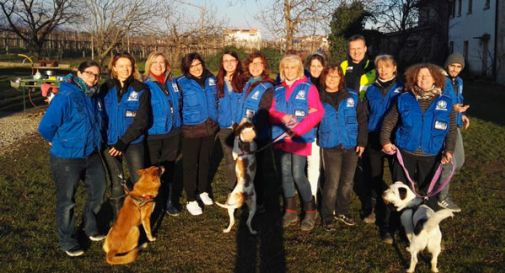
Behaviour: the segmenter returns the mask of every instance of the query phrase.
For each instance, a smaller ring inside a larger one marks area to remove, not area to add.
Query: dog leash
[[[408,171],[405,166],[403,158],[399,150],[394,151],[390,153],[386,152],[383,149],[383,152],[389,155],[396,154],[396,157],[405,174],[408,181],[415,195],[426,200],[434,196],[443,190],[450,182],[454,174],[455,170],[455,165],[453,160],[451,159],[452,168],[449,176],[445,180],[441,182],[439,186],[434,192],[433,190],[439,179],[441,175],[442,171],[442,164],[440,163],[437,168],[429,185],[428,190],[426,195],[424,196],[418,193],[415,188],[415,184]]]
[[[286,130],[280,135],[259,149],[258,149],[254,152],[257,153],[276,143],[285,138],[289,135],[289,130],[295,127],[298,123],[297,121],[293,119],[287,125],[286,123],[287,130]]]

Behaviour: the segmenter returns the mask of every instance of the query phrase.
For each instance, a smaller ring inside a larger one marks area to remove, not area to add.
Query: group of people
[[[300,223],[301,230],[310,231],[315,227],[319,208],[322,225],[326,230],[334,230],[336,220],[352,227],[356,223],[349,208],[355,182],[364,184],[361,215],[366,223],[377,223],[383,242],[393,243],[389,223],[390,211],[380,198],[386,186],[383,177],[384,161],[389,161],[393,179],[407,183],[406,177],[412,177],[419,191],[426,192],[427,184],[439,162],[445,165],[442,179],[450,177],[451,164],[463,165],[464,157],[460,127],[468,126],[462,94],[462,80],[458,76],[464,66],[464,59],[458,54],[451,55],[447,64],[447,75],[440,67],[430,64],[417,64],[406,70],[404,85],[397,74],[397,63],[391,55],[379,55],[374,60],[368,59],[365,37],[356,34],[349,39],[348,59],[339,64],[329,63],[324,54],[317,52],[309,56],[304,64],[300,55],[288,53],[280,60],[278,80],[271,79],[268,61],[261,52],[252,52],[242,62],[235,51],[224,51],[216,77],[207,69],[203,58],[197,53],[188,53],[181,61],[182,76],[174,78],[167,58],[162,52],[153,52],[147,58],[144,76],[139,75],[134,58],[129,53],[117,53],[109,64],[110,78],[98,87],[101,69],[95,61],[82,62],[75,75],[69,74],[60,84],[60,88],[39,125],[40,135],[50,143],[50,164],[56,188],[56,217],[60,246],[70,257],[82,255],[83,251],[77,240],[74,224],[75,191],[80,179],[86,185],[88,196],[84,210],[84,231],[91,241],[100,241],[105,236],[97,227],[97,215],[104,201],[106,185],[110,185],[110,202],[116,215],[124,199],[124,189],[132,186],[138,178],[137,170],[152,165],[162,165],[167,169],[161,179],[169,193],[164,210],[173,217],[180,213],[178,197],[174,195],[176,160],[182,155],[182,182],[187,203],[185,207],[191,215],[203,214],[202,207],[213,205],[213,199],[209,175],[216,140],[220,142],[224,160],[224,175],[231,190],[237,179],[232,155],[233,127],[246,119],[255,125],[258,149],[255,185],[259,210],[269,210],[264,203],[268,183],[276,183],[265,179],[265,173],[277,171],[284,198],[283,228]],[[447,186],[439,196],[439,206],[459,210],[449,197]],[[393,155],[394,151],[401,153],[408,176]],[[268,165],[273,154],[277,167]],[[123,169],[124,160],[127,166],[128,180]],[[298,212],[301,204],[304,213]]]

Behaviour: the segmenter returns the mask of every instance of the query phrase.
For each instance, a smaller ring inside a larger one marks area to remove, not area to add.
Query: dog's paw
[[[256,235],[259,233],[256,231],[251,229],[250,232],[251,235]]]
[[[145,241],[144,243],[140,245],[140,249],[146,249],[148,245],[147,241],[146,243]]]
[[[232,229],[223,229],[223,233],[229,233],[231,230]]]
[[[157,240],[157,238],[156,237],[152,237],[147,239],[151,242],[153,242]]]

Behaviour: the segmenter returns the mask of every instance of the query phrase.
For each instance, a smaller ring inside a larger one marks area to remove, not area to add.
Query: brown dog
[[[241,124],[234,128],[235,138],[232,154],[235,161],[235,170],[237,178],[237,183],[235,187],[228,197],[227,202],[223,204],[216,202],[217,205],[228,210],[229,218],[230,222],[227,228],[223,230],[224,234],[230,232],[235,221],[234,216],[234,211],[242,206],[246,202],[249,209],[249,214],[246,223],[251,234],[258,234],[255,230],[252,229],[251,223],[256,211],[256,194],[253,182],[255,177],[256,169],[256,163],[255,156],[256,146],[254,139],[256,135],[253,123],[244,120]]]
[[[157,196],[160,185],[160,177],[164,171],[164,167],[157,167],[153,166],[148,168],[137,171],[140,177],[135,184],[133,189],[126,197],[115,222],[108,233],[104,243],[103,248],[106,253],[106,261],[110,264],[124,264],[133,262],[138,255],[139,248],[138,243],[140,233],[138,225],[142,224],[148,240],[153,241],[157,240],[152,235],[151,230],[150,217],[155,207],[154,198]]]

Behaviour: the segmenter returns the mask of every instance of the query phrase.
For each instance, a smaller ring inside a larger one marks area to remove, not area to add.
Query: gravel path
[[[6,116],[0,118],[0,156],[7,152],[15,148],[15,143],[27,136],[33,134],[37,132],[38,125],[43,115],[45,108],[39,108],[35,109],[31,109],[24,112],[17,113]]]

